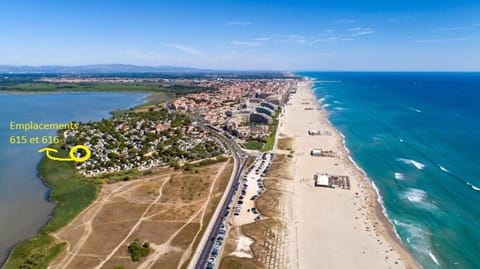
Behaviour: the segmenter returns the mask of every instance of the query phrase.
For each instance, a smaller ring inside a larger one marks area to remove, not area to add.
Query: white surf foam
[[[415,203],[419,203],[425,201],[427,196],[427,194],[425,191],[418,189],[411,188],[404,193],[405,198],[411,202]]]
[[[423,112],[421,110],[416,108],[410,107],[407,106],[407,108],[411,110],[412,111],[419,113]]]
[[[436,208],[435,204],[434,204],[428,199],[428,195],[425,191],[420,189],[410,188],[401,195],[405,198],[403,199],[405,199],[419,207],[420,207],[427,210],[435,210]]]
[[[449,173],[450,171],[441,165],[439,164],[440,171],[441,170],[445,172]]]
[[[326,103],[327,104],[323,104],[322,108],[324,109],[330,106],[330,104]]]
[[[411,159],[399,158],[397,160],[402,162],[406,164],[410,164],[417,168],[417,169],[421,170],[425,168],[425,164],[419,162]]]
[[[404,140],[401,138],[399,138],[399,141],[402,143],[404,143]]]
[[[338,104],[342,104],[340,101],[336,100],[334,101],[333,102],[333,103]]]
[[[394,225],[400,228],[405,231],[406,235],[406,240],[409,245],[417,252],[424,255],[429,255],[431,252],[431,247],[429,241],[430,233],[428,232],[419,225],[412,223],[402,222],[404,221],[393,220]]]
[[[336,107],[333,109],[341,111],[346,109],[345,108],[341,107]]]
[[[396,172],[394,173],[395,179],[399,180],[403,180],[404,179],[404,175],[402,173]]]
[[[377,196],[377,201],[380,205],[382,210],[382,212],[388,221],[392,224],[393,230],[397,238],[401,241],[402,241],[402,239],[399,234],[396,228],[386,210],[383,199],[378,188],[373,180],[370,179],[365,171],[355,162],[351,156],[350,151],[346,145],[346,139],[343,133],[337,130],[338,134],[342,137],[342,142],[344,149],[347,153],[348,158],[359,171],[364,175],[366,180],[370,183],[375,192]],[[333,126],[331,123],[327,118],[327,122],[332,126]]]
[[[429,255],[432,260],[436,265],[440,265],[437,259],[431,251],[430,250]]]
[[[466,182],[468,186],[469,185],[473,190],[477,191],[480,191],[480,187],[478,187],[469,182]]]
[[[323,97],[317,100],[321,105],[325,100],[327,98]]]

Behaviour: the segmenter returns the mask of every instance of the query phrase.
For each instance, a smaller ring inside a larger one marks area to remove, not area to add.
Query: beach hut
[[[323,152],[322,149],[312,149],[310,153],[311,156],[323,156]]]
[[[315,174],[314,176],[315,186],[322,187],[330,187],[329,182],[329,176],[326,174]]]

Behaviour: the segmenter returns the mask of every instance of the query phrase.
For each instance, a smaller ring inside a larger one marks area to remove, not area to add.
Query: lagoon
[[[19,242],[31,237],[48,221],[54,205],[48,202],[48,189],[37,175],[37,165],[42,155],[36,151],[45,144],[35,143],[11,143],[10,138],[13,136],[38,137],[55,135],[56,130],[10,130],[10,122],[57,123],[63,123],[73,121],[93,121],[110,117],[110,111],[129,108],[142,103],[147,94],[141,93],[132,93],[78,92],[72,93],[61,93],[18,94],[0,93],[0,210],[0,264],[3,263],[12,247]]]

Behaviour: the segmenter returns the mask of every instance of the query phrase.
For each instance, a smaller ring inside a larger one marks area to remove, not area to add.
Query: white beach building
[[[326,187],[330,187],[329,182],[329,178],[328,174],[321,173],[323,174],[318,173],[314,175],[315,186]]]

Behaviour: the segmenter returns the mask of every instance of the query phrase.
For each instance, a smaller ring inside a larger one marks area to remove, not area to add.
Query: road
[[[197,126],[211,133],[220,139],[231,153],[234,160],[234,169],[228,191],[225,197],[222,197],[221,204],[216,210],[210,222],[205,231],[204,235],[197,246],[196,250],[193,254],[192,259],[187,268],[204,269],[214,246],[215,240],[213,240],[218,234],[222,224],[226,210],[231,202],[235,192],[236,185],[240,185],[240,178],[250,156],[241,149],[236,142],[222,134],[219,130],[203,124],[198,115],[191,115],[193,121],[197,121]],[[172,104],[170,101],[165,103],[165,107],[169,113],[173,113],[174,109]],[[220,257],[217,257],[217,264],[220,260]]]
[[[193,268],[198,269],[204,269],[206,265],[215,242],[212,239],[216,237],[219,232],[222,223],[224,219],[224,215],[233,197],[237,183],[240,183],[240,178],[249,158],[249,156],[233,141],[214,129],[208,126],[198,125],[201,127],[213,133],[223,141],[230,152],[231,152],[236,164],[234,167],[232,184],[229,184],[230,188],[227,193],[226,197],[220,206],[220,210],[217,210],[218,214],[213,216],[212,219],[215,218],[212,228],[204,232],[208,235],[207,240],[201,242],[197,248],[201,250],[198,258],[194,256],[192,259],[197,258]],[[218,257],[216,262],[220,261],[220,257]]]

